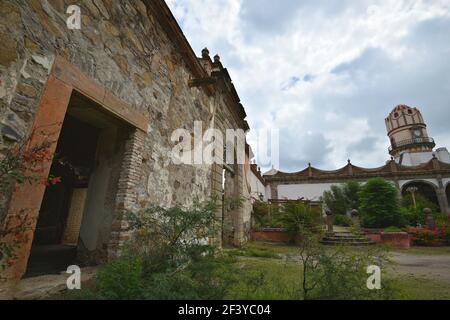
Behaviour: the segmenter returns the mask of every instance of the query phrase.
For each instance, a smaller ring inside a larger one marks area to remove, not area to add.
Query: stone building
[[[65,0],[7,0],[0,2],[0,35],[2,42],[0,54],[0,152],[4,155],[7,150],[24,143],[26,150],[47,142],[61,161],[45,160],[39,177],[62,176],[61,184],[48,187],[40,183],[27,183],[5,186],[0,194],[0,219],[2,223],[24,216],[33,226],[27,231],[28,239],[17,250],[18,260],[1,275],[9,279],[3,287],[3,294],[30,269],[30,253],[39,268],[39,256],[43,254],[46,260],[64,264],[76,258],[86,264],[103,263],[116,256],[121,246],[130,236],[124,212],[140,210],[151,204],[167,206],[192,204],[194,199],[205,200],[214,195],[244,198],[244,206],[229,213],[226,209],[217,212],[228,232],[222,236],[226,244],[239,245],[245,242],[250,219],[249,189],[245,171],[249,164],[248,153],[245,164],[174,164],[171,158],[173,130],[181,128],[194,132],[194,121],[201,121],[203,130],[208,128],[249,130],[244,109],[227,70],[216,55],[212,61],[206,48],[200,58],[196,56],[164,0],[129,1],[97,0],[80,1],[81,29],[68,29],[66,9],[72,2]],[[212,240],[220,245],[223,239],[219,236]]]
[[[435,143],[433,139],[428,136],[426,124],[419,110],[403,105],[399,105],[393,109],[385,121],[391,144],[389,151],[392,157],[386,164],[378,168],[363,168],[353,165],[349,160],[346,166],[337,170],[331,171],[320,170],[310,165],[304,170],[293,173],[283,172],[273,169],[263,175],[264,180],[267,184],[267,199],[289,199],[294,200],[302,198],[316,201],[333,185],[340,184],[351,180],[363,183],[369,178],[382,177],[393,182],[401,194],[405,195],[410,187],[414,187],[431,201],[437,205],[442,213],[450,214],[450,155],[446,148],[440,148],[434,151]]]

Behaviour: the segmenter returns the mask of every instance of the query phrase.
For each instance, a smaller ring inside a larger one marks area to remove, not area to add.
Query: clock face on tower
[[[422,136],[422,133],[420,128],[417,128],[413,129],[413,134],[415,138],[418,138]]]

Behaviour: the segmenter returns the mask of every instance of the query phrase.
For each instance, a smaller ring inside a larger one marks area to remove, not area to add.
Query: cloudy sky
[[[263,129],[278,128],[280,133],[280,169],[286,171],[299,171],[311,162],[313,166],[325,169],[334,169],[344,166],[350,158],[355,165],[366,167],[382,166],[389,157],[387,150],[389,144],[383,120],[397,103],[419,107],[427,123],[430,136],[434,137],[438,146],[450,146],[450,0],[411,1],[387,0],[379,1],[343,0],[166,0],[193,48],[199,54],[206,45],[212,54],[220,53],[222,64],[228,69],[247,112],[249,125],[255,133]]]

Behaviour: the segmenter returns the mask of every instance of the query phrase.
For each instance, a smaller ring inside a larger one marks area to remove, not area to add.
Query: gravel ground
[[[393,273],[407,275],[412,275],[416,277],[432,279],[440,281],[445,281],[449,283],[449,289],[450,287],[450,255],[435,255],[419,254],[421,255],[405,252],[392,252],[392,260],[395,264]]]

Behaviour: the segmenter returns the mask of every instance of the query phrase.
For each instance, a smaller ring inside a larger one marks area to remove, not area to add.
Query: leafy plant
[[[414,197],[415,201],[415,205],[411,194],[407,194],[403,196],[401,201],[402,207],[400,212],[405,218],[408,225],[413,226],[419,226],[425,224],[425,216],[422,211],[426,208],[430,208],[436,217],[440,215],[439,211],[439,207],[433,202],[428,199],[420,193],[416,193]]]
[[[383,286],[381,290],[369,290],[366,285],[367,281],[367,267],[371,265],[376,265],[382,268],[389,262],[384,252],[376,249],[363,250],[355,252],[342,247],[329,250],[319,244],[319,237],[310,234],[304,236],[300,244],[300,263],[302,271],[302,280],[300,288],[302,298],[305,300],[318,299],[335,300],[366,299],[385,299],[392,298],[396,292],[391,282],[385,279],[383,281]]]
[[[338,226],[350,227],[353,226],[353,221],[351,218],[346,215],[336,215],[335,217],[334,224]]]
[[[360,209],[362,216],[362,221],[364,226],[370,228],[383,228],[391,226],[401,227],[407,224],[399,209],[399,196],[397,190],[394,185],[382,178],[373,178],[368,180],[359,192],[360,202]]]
[[[208,245],[209,239],[217,235],[218,228],[217,213],[219,208],[216,200],[201,204],[197,202],[190,208],[173,207],[169,208],[155,206],[138,213],[131,213],[127,216],[134,236],[119,259],[105,266],[99,274],[92,288],[83,290],[82,295],[74,298],[95,299],[220,299],[224,297],[230,284],[234,281],[236,276],[234,258],[229,256],[220,254],[214,247]]]
[[[359,208],[359,197],[358,193],[361,188],[359,182],[351,181],[344,184],[331,186],[330,191],[325,191],[321,199],[330,210],[336,215],[346,215],[350,210]]]
[[[254,220],[255,224],[253,225],[253,229],[256,230],[269,227],[270,228],[282,228],[283,226],[282,218],[282,214],[280,210],[280,206],[275,204],[271,204],[259,201],[256,201],[253,205],[253,211],[252,216]]]
[[[390,227],[384,229],[384,232],[387,233],[393,233],[402,232],[402,229],[399,228],[394,226],[390,226]]]
[[[265,249],[264,249],[244,247],[242,248],[229,250],[227,253],[232,256],[238,256],[255,257],[262,258],[279,259],[281,258],[278,254],[272,251]]]
[[[321,211],[319,207],[315,206],[314,207],[310,204],[305,202],[300,202],[295,201],[291,202],[288,202],[282,205],[280,209],[280,219],[283,225],[287,232],[294,236],[302,235],[307,232],[316,234],[322,232],[322,222]]]

